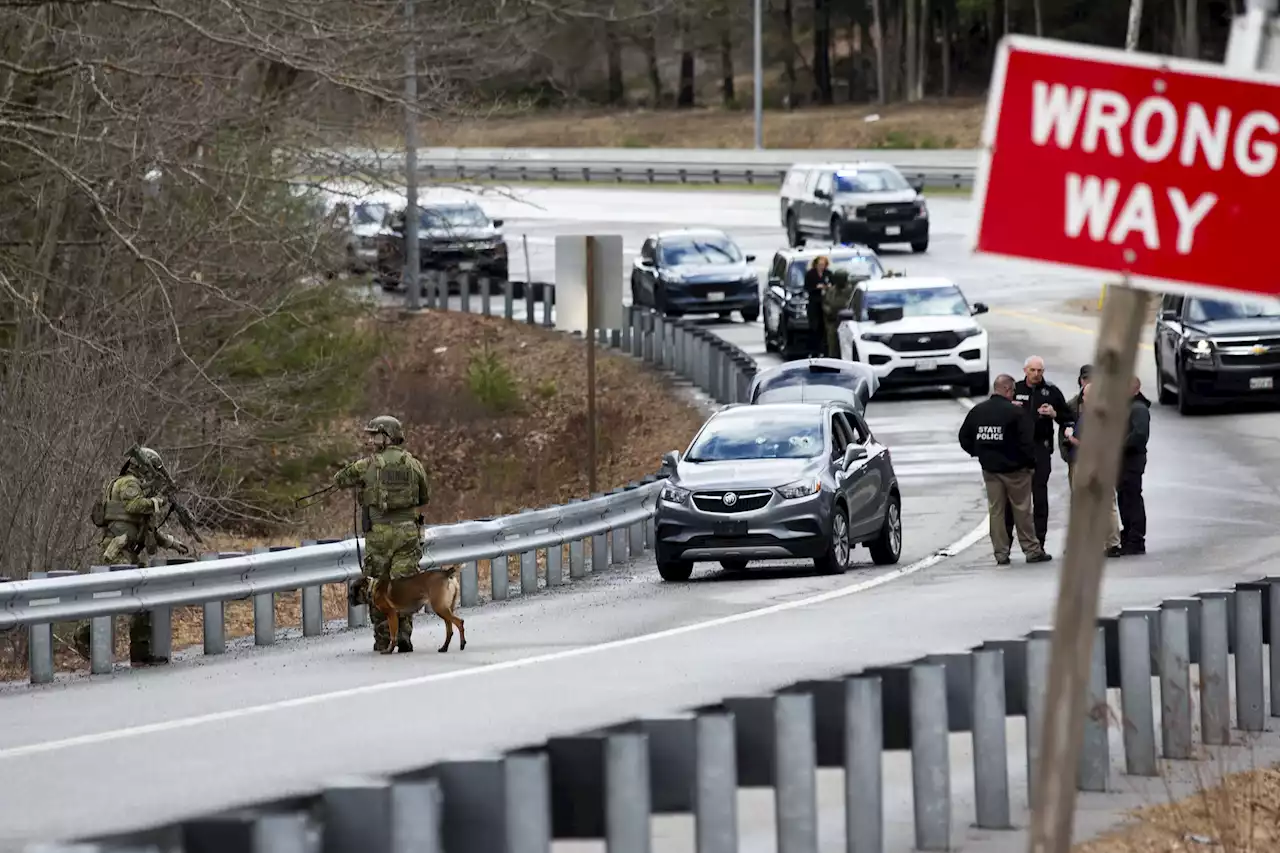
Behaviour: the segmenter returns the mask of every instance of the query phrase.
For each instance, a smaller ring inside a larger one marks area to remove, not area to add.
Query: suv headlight
[[[958,330],[956,331],[957,339],[962,341],[968,338],[980,335],[984,330],[979,327],[973,327],[973,328]]]
[[[663,485],[660,496],[662,501],[675,504],[682,504],[686,503],[690,495],[690,491],[673,485]]]
[[[860,336],[862,340],[884,344],[888,344],[892,336],[891,334],[887,333],[864,332]]]
[[[788,500],[808,497],[821,492],[821,481],[815,478],[806,480],[797,481],[777,489],[778,494],[784,499]]]
[[[1206,338],[1188,339],[1183,345],[1189,354],[1196,358],[1211,358],[1213,351],[1213,346],[1210,340]]]

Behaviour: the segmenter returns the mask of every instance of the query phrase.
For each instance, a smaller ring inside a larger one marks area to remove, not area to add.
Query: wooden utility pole
[[[595,237],[588,235],[585,239],[586,279],[586,313],[587,377],[587,446],[589,494],[595,494],[597,490],[597,424],[595,367],[596,345],[596,319],[595,304],[596,298],[595,249]]]

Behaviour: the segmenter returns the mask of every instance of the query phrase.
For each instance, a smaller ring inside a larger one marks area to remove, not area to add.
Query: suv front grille
[[[896,334],[889,337],[887,345],[896,351],[905,352],[937,351],[954,349],[959,343],[960,339],[954,332],[944,331],[924,333],[908,333]]]
[[[760,509],[768,504],[773,492],[766,490],[754,490],[738,492],[731,490],[716,491],[698,492],[694,494],[693,501],[696,507],[704,512],[719,513],[731,513],[752,511]],[[736,500],[730,505],[725,503],[723,499],[726,494],[732,494],[736,496]]]
[[[870,222],[888,222],[892,223],[909,222],[916,217],[918,210],[916,202],[903,202],[899,203],[875,203],[862,206],[858,209],[859,216]]]

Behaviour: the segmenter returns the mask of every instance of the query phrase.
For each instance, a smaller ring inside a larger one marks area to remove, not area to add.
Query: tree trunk
[[[621,44],[614,25],[606,22],[605,29],[605,36],[608,74],[607,97],[609,105],[621,105],[625,97],[622,64],[622,53]]]
[[[1034,22],[1036,37],[1043,37],[1043,11],[1042,6],[1043,0],[1033,0]]]
[[[1185,40],[1183,50],[1183,55],[1189,58],[1200,59],[1200,40],[1198,22],[1199,17],[1197,0],[1186,0],[1185,15]]]
[[[929,58],[932,40],[931,36],[932,32],[930,8],[929,0],[920,0],[921,10],[919,25],[918,70],[916,77],[916,83],[915,96],[917,101],[923,100],[926,88]]]
[[[875,55],[877,103],[884,106],[887,101],[887,96],[885,74],[886,69],[884,29],[882,11],[882,0],[871,0],[872,14],[872,38]]]
[[[653,107],[657,109],[662,108],[664,101],[664,94],[662,80],[658,62],[656,36],[652,23],[643,43],[643,51],[645,55],[647,73],[653,97]]]
[[[727,15],[721,28],[720,51],[720,62],[722,78],[722,102],[727,107],[732,106],[736,100],[734,76],[735,72],[733,53],[732,28]]]
[[[695,106],[695,55],[692,50],[682,48],[680,60],[679,85],[677,103],[677,108],[689,108]]]
[[[849,54],[846,70],[846,82],[847,90],[846,101],[852,103],[858,98],[856,92],[859,76],[859,72],[862,62],[863,41],[862,36],[862,29],[856,15],[850,10],[848,21],[848,32]]]
[[[917,56],[918,46],[917,0],[904,0],[905,14],[905,22],[903,40],[904,44],[905,78],[905,101],[914,102],[917,98],[917,78],[919,70]]]
[[[952,26],[947,5],[945,1],[941,4],[941,68],[942,72],[941,89],[941,94],[944,99],[951,96],[951,48]]]
[[[830,8],[828,0],[814,0],[813,65],[814,96],[820,104],[829,105],[833,102],[830,60],[831,25],[830,18]]]
[[[784,62],[784,77],[788,86],[787,104],[788,108],[793,110],[797,105],[797,80],[794,49],[794,20],[792,0],[784,0],[782,13],[783,21],[783,39],[785,47]]]

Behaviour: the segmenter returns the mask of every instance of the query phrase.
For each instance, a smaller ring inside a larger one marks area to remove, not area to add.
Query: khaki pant
[[[1111,501],[1110,526],[1107,540],[1105,548],[1109,549],[1119,547],[1121,543],[1120,526],[1120,521],[1116,499]],[[1073,477],[1074,469],[1074,463],[1070,463],[1068,469],[1068,476],[1069,486],[1074,494],[1074,481]]]
[[[1043,547],[1036,538],[1032,509],[1032,470],[1027,470],[1014,473],[995,473],[984,471],[983,477],[988,499],[990,537],[995,558],[999,561],[1008,560],[1012,546],[1011,538],[1005,527],[1005,514],[1006,500],[1013,513],[1014,526],[1022,553],[1027,557],[1037,556],[1043,553]]]

